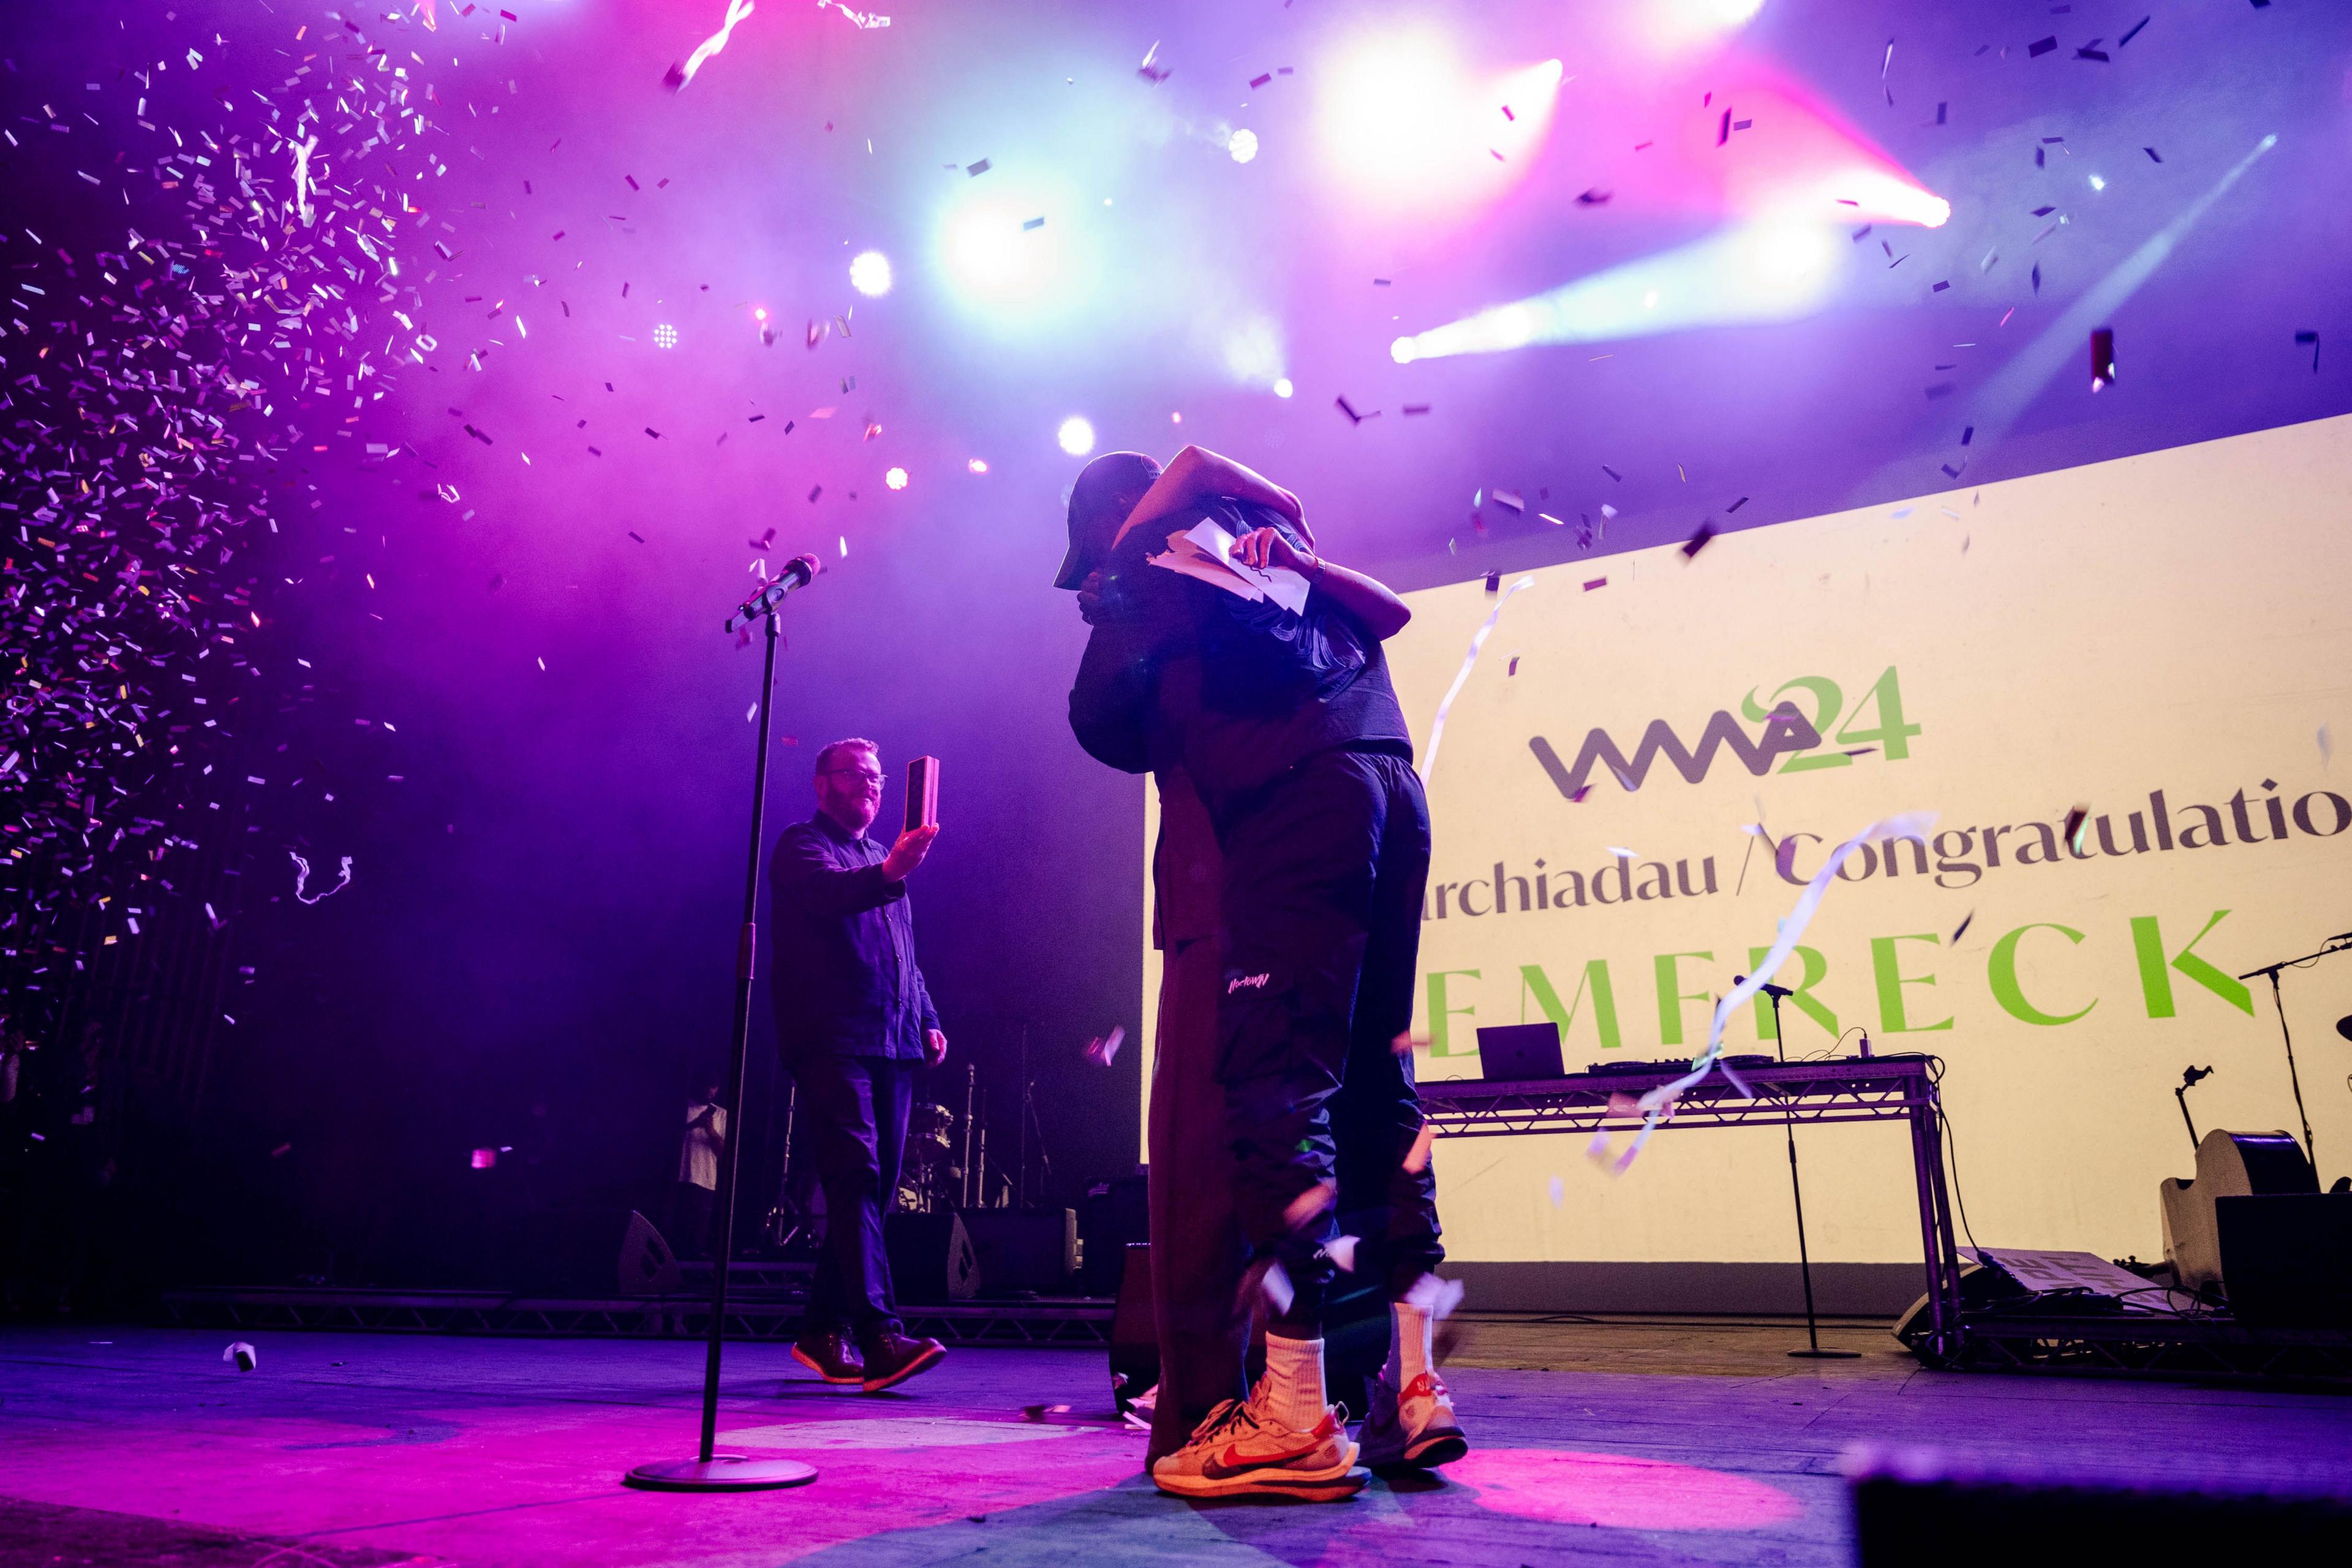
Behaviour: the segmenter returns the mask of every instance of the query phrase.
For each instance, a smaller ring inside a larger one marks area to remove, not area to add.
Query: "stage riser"
[[[1465,1286],[1465,1306],[1474,1310],[1748,1315],[1799,1315],[1804,1311],[1802,1283],[1797,1263],[1623,1262],[1509,1262],[1449,1261],[1444,1271]],[[1829,1315],[1895,1318],[1910,1307],[1926,1287],[1920,1263],[1815,1263],[1811,1271],[1817,1310]]]
[[[710,1321],[708,1300],[698,1298],[568,1300],[435,1300],[413,1295],[311,1292],[284,1296],[263,1292],[183,1291],[164,1294],[166,1319],[173,1327],[575,1338],[703,1339]],[[1109,1303],[1075,1303],[1066,1307],[904,1309],[907,1332],[961,1346],[1011,1345],[1108,1346],[1112,1314]],[[747,1341],[792,1341],[800,1333],[803,1314],[797,1302],[732,1302],[728,1311],[728,1338]]]

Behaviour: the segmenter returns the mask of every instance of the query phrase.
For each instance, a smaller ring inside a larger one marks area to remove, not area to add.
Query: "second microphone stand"
[[[1822,1347],[1819,1342],[1815,1301],[1811,1275],[1797,1153],[1793,1135],[1792,1120],[1784,1122],[1796,1219],[1809,1343],[1807,1348],[1789,1351],[1789,1356],[1802,1359],[1858,1359],[1861,1352]],[[1769,985],[1764,987],[1771,999],[1777,1058],[1785,1064],[1785,1042],[1781,1028],[1780,1005],[1783,988]]]

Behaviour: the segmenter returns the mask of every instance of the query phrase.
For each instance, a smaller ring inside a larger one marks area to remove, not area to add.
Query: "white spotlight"
[[[988,322],[1008,331],[1032,326],[1084,306],[1097,287],[1091,241],[1083,224],[1068,216],[1077,206],[1066,186],[1050,180],[1007,184],[992,190],[979,188],[1003,176],[992,171],[986,181],[966,183],[973,188],[960,190],[942,217],[937,236],[937,255],[950,291]]]
[[[904,489],[908,485],[909,478],[908,470],[901,467],[892,467],[886,472],[885,479],[886,486],[893,491]]]
[[[1287,399],[1293,396],[1295,389],[1290,378],[1285,376],[1276,378],[1272,388],[1278,398]]]
[[[1255,158],[1259,149],[1259,140],[1253,131],[1244,128],[1234,130],[1229,139],[1228,149],[1234,161],[1238,163],[1247,163]]]
[[[891,265],[887,258],[878,251],[869,250],[857,255],[850,263],[849,277],[853,287],[861,294],[870,297],[878,297],[887,294],[892,286],[893,278]]]
[[[1083,457],[1094,449],[1096,439],[1094,428],[1086,418],[1074,416],[1065,420],[1059,427],[1057,437],[1061,449],[1071,456]]]

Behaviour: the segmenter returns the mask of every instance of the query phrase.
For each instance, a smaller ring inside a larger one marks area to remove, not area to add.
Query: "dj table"
[[[1960,1350],[1959,1265],[1944,1171],[1935,1058],[1918,1054],[1754,1065],[1738,1061],[1735,1070],[1759,1098],[1744,1099],[1718,1069],[1682,1097],[1659,1131],[1703,1127],[1785,1125],[1900,1120],[1909,1121],[1931,1326],[1927,1348],[1944,1358]],[[1687,1074],[1686,1065],[1653,1063],[1641,1070],[1611,1070],[1530,1081],[1494,1082],[1478,1079],[1424,1080],[1418,1086],[1425,1117],[1442,1135],[1463,1136],[1637,1131],[1642,1118],[1611,1113],[1612,1095],[1640,1095]]]

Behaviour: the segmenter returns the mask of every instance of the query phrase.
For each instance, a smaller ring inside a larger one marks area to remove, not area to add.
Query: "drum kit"
[[[926,1214],[943,1211],[965,1204],[965,1165],[955,1137],[959,1118],[945,1105],[929,1102],[914,1106],[909,1115],[898,1189],[898,1212]]]
[[[987,1107],[973,1068],[966,1067],[965,1108],[961,1113],[940,1102],[919,1102],[909,1111],[893,1211],[929,1215],[961,1208],[1017,1205],[1025,1196],[1018,1176],[1025,1173],[1032,1158],[1030,1132],[1038,1131],[1034,1157],[1050,1173],[1031,1089],[1024,1089],[1022,1126],[1014,1171],[990,1158]],[[778,1197],[762,1220],[761,1234],[770,1250],[785,1255],[812,1247],[824,1233],[824,1197],[813,1161],[794,1159],[782,1171]],[[791,1144],[791,1107],[787,1102],[785,1142]]]

